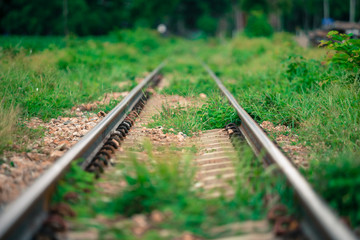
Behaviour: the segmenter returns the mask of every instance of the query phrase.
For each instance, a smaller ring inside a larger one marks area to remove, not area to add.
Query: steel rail
[[[23,240],[30,239],[39,228],[47,216],[47,211],[49,206],[49,202],[57,181],[65,172],[72,161],[78,159],[84,159],[82,166],[84,169],[90,161],[101,147],[101,144],[108,139],[110,134],[115,130],[117,126],[126,116],[126,111],[131,110],[143,95],[143,91],[155,78],[166,63],[163,62],[154,70],[139,84],[100,122],[77,143],[60,158],[43,174],[31,185],[27,188],[25,192],[13,202],[6,207],[0,217],[0,239],[13,240]]]
[[[226,88],[221,81],[207,65],[203,63],[204,67],[214,80],[222,92],[236,110],[241,120],[240,130],[257,154],[264,154],[264,159],[267,164],[275,163],[281,171],[286,177],[291,186],[295,191],[296,194],[305,213],[302,224],[305,234],[312,239],[326,239],[347,240],[358,239],[355,235],[339,218],[328,206],[325,202],[313,189],[292,163],[267,136],[261,128],[239,104],[231,93]]]

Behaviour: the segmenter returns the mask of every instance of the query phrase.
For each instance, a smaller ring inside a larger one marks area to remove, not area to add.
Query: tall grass
[[[14,107],[16,106],[11,105],[8,107],[6,107],[3,102],[4,101],[0,101],[0,151],[1,153],[4,149],[6,147],[13,144],[14,138],[14,133],[17,129],[17,124],[18,118],[20,111],[19,107]]]
[[[182,132],[189,136],[196,134],[200,131],[223,128],[230,123],[239,123],[240,121],[235,110],[229,104],[225,98],[219,95],[219,92],[214,92],[210,94],[205,102],[199,106],[198,102],[200,98],[195,98],[189,99],[189,105],[185,106],[178,105],[172,106],[166,103],[162,107],[161,111],[152,117],[154,121],[149,123],[147,127],[163,127],[163,131],[167,132],[171,129],[173,129],[175,133]]]

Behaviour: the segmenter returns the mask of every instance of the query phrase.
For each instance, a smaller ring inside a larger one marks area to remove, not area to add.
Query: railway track
[[[161,99],[153,99],[145,106],[144,94],[147,88],[156,84],[160,79],[160,71],[166,63],[162,63],[152,72],[136,87],[96,126],[40,177],[17,199],[4,210],[0,217],[0,239],[30,239],[40,227],[49,214],[49,202],[57,182],[65,173],[71,162],[77,159],[82,159],[82,169],[99,174],[109,163],[113,153],[118,149],[120,144],[129,146],[139,141],[138,136],[149,134],[140,126],[136,125],[135,120],[144,107],[143,119],[148,119],[156,104],[161,105]],[[226,189],[226,178],[232,178],[234,174],[231,163],[231,156],[235,154],[236,149],[232,147],[229,134],[233,137],[243,137],[252,148],[255,154],[261,157],[266,165],[276,164],[279,170],[286,178],[289,184],[293,188],[301,207],[301,228],[306,236],[311,239],[358,239],[351,231],[315,192],[291,162],[267,136],[259,126],[239,104],[208,66],[203,64],[206,70],[214,80],[222,93],[236,110],[241,121],[240,127],[233,125],[227,125],[226,131],[221,129],[204,132],[194,140],[200,145],[200,153],[195,160],[195,165],[199,166],[196,178],[198,182],[197,186],[209,189]],[[219,197],[219,192],[212,190],[208,197]],[[219,171],[223,171],[224,181],[216,177]],[[233,194],[230,190],[227,195]]]

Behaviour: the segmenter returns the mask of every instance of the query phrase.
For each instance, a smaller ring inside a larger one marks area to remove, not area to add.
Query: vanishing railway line
[[[0,239],[30,239],[41,226],[48,215],[50,199],[57,182],[64,174],[72,161],[82,159],[82,168],[88,171],[99,173],[109,163],[111,156],[123,141],[129,145],[137,132],[129,129],[134,126],[134,120],[144,106],[144,93],[149,86],[155,85],[160,79],[160,72],[164,65],[163,62],[136,87],[96,126],[87,134],[50,168],[31,185],[21,196],[12,203],[8,205],[0,216]],[[204,64],[204,67],[214,80],[224,96],[228,99],[230,104],[235,108],[241,121],[240,127],[228,124],[227,128],[233,137],[242,136],[252,148],[256,155],[261,156],[265,165],[276,164],[281,173],[285,176],[289,184],[293,188],[301,207],[301,228],[306,236],[311,239],[358,239],[339,218],[313,190],[310,185],[291,162],[267,136],[259,126],[239,104],[208,66]],[[219,172],[218,168],[222,168],[225,175],[231,178],[233,174],[227,158],[215,153],[207,153],[197,157],[196,162],[200,167],[198,174],[199,181],[205,186],[211,184],[215,186],[222,185],[212,172]],[[199,141],[205,144],[213,144],[216,149],[221,152],[229,148],[228,146],[216,146],[220,143],[230,143],[227,133],[216,131],[207,131]],[[224,161],[217,161],[223,157]]]

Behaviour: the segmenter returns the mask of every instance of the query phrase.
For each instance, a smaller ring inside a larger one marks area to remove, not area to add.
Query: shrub
[[[249,37],[271,37],[273,34],[273,30],[266,18],[266,17],[267,16],[260,12],[253,12],[250,16],[248,20],[248,22],[245,29],[245,34]]]
[[[329,49],[337,51],[333,56],[330,56],[329,61],[336,63],[348,69],[352,70],[360,67],[360,41],[351,39],[352,34],[341,34],[336,31],[330,31],[327,36],[330,39],[327,41],[321,41],[321,44],[318,46],[323,46]]]
[[[198,28],[205,32],[206,34],[210,35],[214,35],[216,31],[217,25],[217,21],[216,19],[212,17],[207,15],[203,15],[197,20],[197,24]]]

